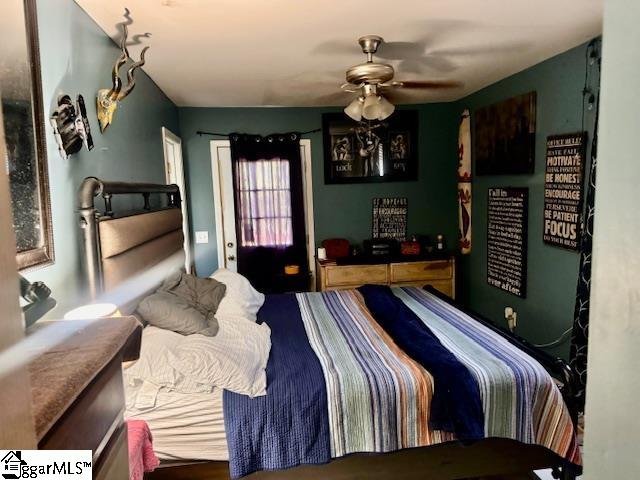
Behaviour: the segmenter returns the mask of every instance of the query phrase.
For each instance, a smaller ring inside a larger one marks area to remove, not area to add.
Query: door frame
[[[313,198],[313,185],[311,143],[311,139],[300,139],[300,146],[302,153],[303,184],[307,248],[311,287],[314,288],[316,276],[315,259],[315,232]],[[230,140],[210,140],[212,183],[215,222],[218,265],[221,269],[225,264],[225,250],[223,230],[223,213],[222,196],[219,188],[220,182],[220,170],[217,153],[219,148],[230,148]]]
[[[188,215],[188,211],[184,159],[182,152],[182,139],[167,128],[162,126],[162,139],[165,174],[165,183],[170,184],[170,175],[168,167],[168,154],[167,150],[168,146],[172,144],[178,147],[180,152],[179,168],[175,175],[182,177],[182,183],[184,187],[181,191],[181,206],[183,221],[184,250],[185,252],[185,268],[187,273],[191,273],[193,269],[193,256],[191,247],[190,230]]]

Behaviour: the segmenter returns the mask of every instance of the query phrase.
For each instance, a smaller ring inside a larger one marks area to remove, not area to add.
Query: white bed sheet
[[[147,408],[136,407],[136,399],[142,388],[142,383],[132,386],[125,383],[125,393],[127,404],[125,417],[146,420],[152,433],[154,450],[158,457],[163,460],[207,460],[228,461],[228,450],[224,426],[222,389],[216,388],[210,393],[180,393],[162,388],[155,395],[155,406]]]

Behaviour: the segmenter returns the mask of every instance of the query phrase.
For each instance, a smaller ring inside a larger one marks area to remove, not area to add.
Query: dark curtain
[[[300,276],[308,276],[302,162],[300,154],[300,137],[299,133],[273,134],[266,137],[235,133],[230,136],[236,219],[238,271],[250,280],[254,287],[263,292],[278,292],[278,286],[283,276],[284,266],[291,264],[300,266]]]
[[[594,208],[596,188],[597,147],[598,135],[598,112],[596,112],[594,132],[591,148],[591,164],[587,189],[586,198],[584,226],[582,231],[580,251],[580,262],[577,286],[573,328],[570,353],[570,364],[577,374],[579,383],[578,387],[577,406],[580,412],[584,412],[585,392],[587,377],[587,359],[590,304],[592,257],[592,248],[594,225]]]

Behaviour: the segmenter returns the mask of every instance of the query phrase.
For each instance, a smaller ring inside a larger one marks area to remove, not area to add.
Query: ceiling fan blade
[[[450,80],[428,80],[424,81],[418,80],[408,80],[404,81],[393,81],[392,86],[400,87],[404,89],[446,89],[459,88],[463,86],[461,82]]]
[[[428,55],[441,56],[465,56],[472,55],[495,54],[499,53],[502,54],[517,53],[526,52],[531,46],[530,42],[515,41],[508,44],[480,45],[476,45],[464,47],[452,48],[435,48],[428,51]]]
[[[400,62],[397,68],[397,72],[401,73],[408,73],[417,75],[422,74],[428,74],[429,72],[448,73],[452,72],[458,69],[458,65],[444,57],[430,55],[420,59],[408,59]]]
[[[421,42],[383,42],[375,56],[381,59],[388,60],[422,59],[425,53],[425,45]]]
[[[459,95],[455,94],[455,90],[447,90],[443,89],[439,90],[417,89],[411,90],[410,89],[390,89],[384,92],[384,96],[392,103],[395,105],[403,105],[422,104],[437,101],[451,101],[457,99]]]
[[[312,54],[336,55],[363,54],[357,43],[353,40],[330,40],[317,44],[311,51]]]
[[[303,92],[286,88],[266,88],[263,94],[262,105],[279,106],[303,106],[307,107],[324,106],[346,106],[356,95],[339,90],[328,94],[313,94],[306,90]]]

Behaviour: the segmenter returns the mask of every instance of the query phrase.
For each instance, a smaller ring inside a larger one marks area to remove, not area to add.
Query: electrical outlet
[[[504,312],[505,318],[507,321],[507,325],[510,331],[514,331],[517,325],[517,313],[512,307],[508,306],[506,306]]]
[[[208,231],[196,231],[195,234],[195,238],[196,244],[204,244],[208,243]]]

